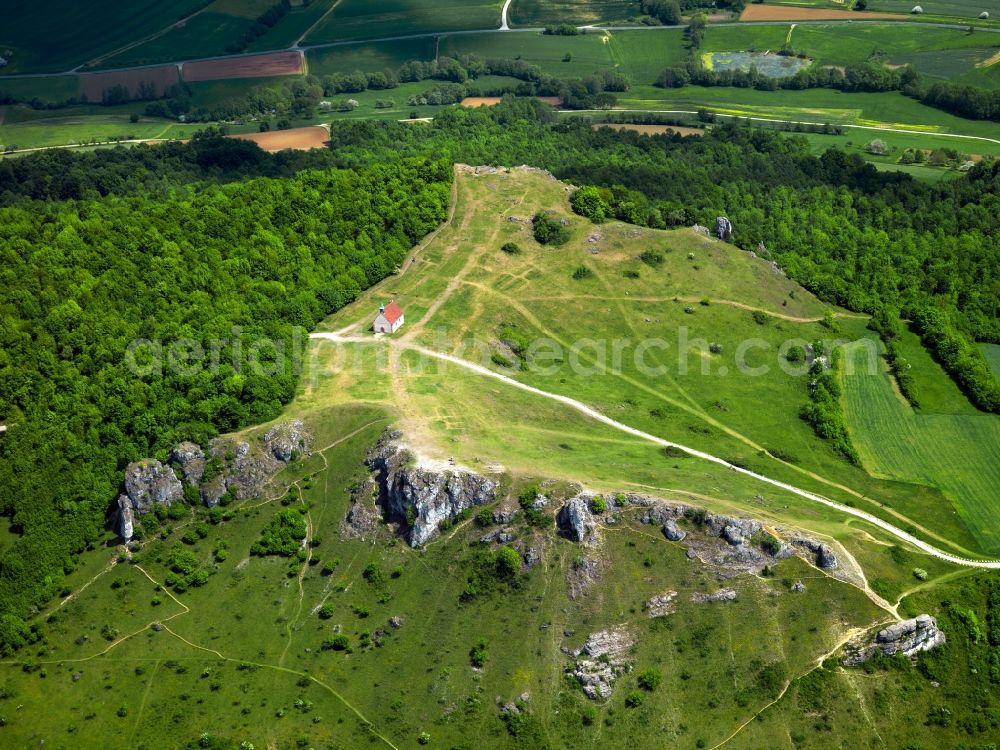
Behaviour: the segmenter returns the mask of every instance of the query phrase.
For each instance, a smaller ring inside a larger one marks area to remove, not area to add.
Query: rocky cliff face
[[[944,644],[946,640],[945,634],[938,629],[936,619],[928,614],[923,614],[918,617],[893,624],[878,632],[873,642],[865,647],[851,649],[843,662],[848,665],[856,665],[864,662],[879,653],[890,656],[900,653],[912,657],[919,653]]]
[[[134,536],[134,519],[153,511],[155,504],[167,505],[184,500],[184,485],[196,487],[203,503],[209,507],[218,505],[227,492],[237,500],[258,496],[269,479],[296,455],[307,455],[311,447],[311,438],[302,420],[294,420],[271,428],[259,442],[252,443],[225,437],[213,439],[209,444],[207,452],[195,443],[185,441],[174,447],[169,454],[169,465],[150,459],[132,463],[126,469],[124,480],[125,493],[118,498],[115,529],[126,542]]]
[[[366,463],[377,474],[376,479],[379,485],[379,499],[389,519],[405,526],[407,539],[411,546],[416,547],[424,544],[433,537],[442,521],[452,521],[465,509],[494,502],[496,498],[497,483],[492,479],[459,469],[441,472],[409,466],[412,457],[398,446],[399,433],[386,433],[367,456]]]

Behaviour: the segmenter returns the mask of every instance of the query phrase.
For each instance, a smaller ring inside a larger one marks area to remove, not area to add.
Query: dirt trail
[[[450,363],[481,375],[501,381],[511,386],[566,405],[592,419],[661,447],[678,448],[695,457],[724,467],[730,470],[786,491],[810,501],[859,518],[891,534],[924,552],[952,564],[968,567],[993,570],[1000,570],[1000,560],[965,558],[945,552],[874,515],[784,482],[733,464],[719,457],[645,432],[617,421],[589,406],[570,397],[552,393],[526,384],[481,365],[444,353],[397,339],[383,339],[386,345],[406,347],[422,355]],[[343,343],[372,343],[372,337],[342,336],[335,333],[312,333],[311,339],[322,339]],[[818,480],[829,482],[816,474]]]

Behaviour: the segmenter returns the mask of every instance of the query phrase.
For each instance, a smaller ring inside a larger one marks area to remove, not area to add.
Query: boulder
[[[829,570],[836,569],[839,564],[835,554],[830,547],[826,545],[805,537],[797,537],[792,540],[792,544],[796,546],[807,550],[815,554],[815,564],[822,569]]]
[[[687,533],[679,528],[673,519],[668,519],[663,523],[662,530],[664,535],[669,541],[676,542],[682,541],[687,535]]]
[[[116,529],[120,537],[126,542],[130,541],[134,533],[134,520],[132,504],[128,496],[122,493],[117,500],[118,509],[117,516]]]
[[[720,216],[716,218],[715,231],[716,237],[721,240],[726,241],[731,241],[733,234],[733,226],[728,218]]]
[[[805,585],[801,580],[797,580],[792,584],[791,588],[792,592],[801,593],[805,591]]]
[[[589,507],[589,499],[582,496],[578,496],[567,501],[557,515],[557,523],[561,531],[567,536],[577,542],[582,542],[586,536],[591,526],[591,522]]]
[[[157,460],[148,459],[142,461],[130,463],[125,470],[125,491],[135,512],[140,515],[150,512],[155,504],[169,505],[183,499],[183,486],[172,469]]]
[[[528,547],[521,556],[527,569],[531,569],[541,562],[541,556],[538,550],[533,547]]]

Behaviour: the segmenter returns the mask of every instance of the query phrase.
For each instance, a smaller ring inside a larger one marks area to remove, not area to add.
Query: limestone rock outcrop
[[[289,463],[296,455],[307,455],[311,452],[312,442],[312,436],[301,419],[296,419],[273,426],[265,433],[263,441],[266,450],[272,454],[275,459],[284,463]]]
[[[589,499],[582,495],[569,499],[559,511],[556,519],[560,530],[571,539],[577,542],[582,542],[591,531],[593,525],[591,517]]]
[[[944,644],[946,640],[945,634],[938,629],[936,619],[927,613],[917,617],[890,625],[877,633],[873,642],[864,648],[850,650],[844,661],[846,665],[854,665],[862,663],[879,653],[888,657],[900,653],[912,657],[920,653]]]
[[[398,434],[386,433],[369,453],[366,459],[368,465],[376,474],[380,500],[389,519],[405,525],[408,543],[414,547],[423,545],[434,536],[441,522],[452,521],[467,508],[491,503],[496,500],[497,481],[465,470],[436,471],[410,466],[412,456],[398,447]]]
[[[183,498],[183,486],[172,469],[154,458],[128,464],[125,473],[125,492],[129,499],[135,512],[140,515],[150,512],[155,504],[169,505]]]
[[[605,700],[613,695],[613,685],[620,675],[628,671],[630,667],[626,659],[634,641],[630,632],[623,626],[592,634],[587,640],[582,650],[572,654],[578,660],[570,671],[582,686],[587,697],[593,700]]]
[[[132,462],[125,470],[123,495],[118,499],[114,522],[115,528],[126,541],[134,534],[134,520],[152,511],[156,504],[167,505],[183,501],[185,485],[197,488],[202,502],[209,507],[218,505],[227,492],[238,501],[259,496],[265,485],[275,473],[286,465],[295,452],[308,453],[312,439],[301,419],[271,427],[260,442],[251,443],[227,437],[216,438],[210,442],[207,451],[191,441],[181,442],[169,452],[169,465],[153,459]]]
[[[115,528],[120,537],[127,542],[131,539],[134,533],[134,515],[130,499],[127,495],[121,494],[117,501],[117,518]]]

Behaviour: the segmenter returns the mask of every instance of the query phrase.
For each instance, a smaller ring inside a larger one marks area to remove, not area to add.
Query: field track
[[[328,130],[319,126],[311,126],[270,132],[233,135],[233,138],[255,142],[264,150],[272,153],[287,149],[306,150],[314,148],[325,148],[329,138]]]
[[[214,80],[295,75],[303,73],[305,69],[304,53],[296,50],[257,55],[226,58],[184,63],[181,68],[185,81],[192,82]]]
[[[156,88],[157,95],[162,96],[167,89],[179,82],[178,69],[176,65],[165,65],[161,66],[121,71],[115,71],[80,74],[80,93],[90,102],[101,102],[105,91],[116,86],[125,86],[132,95],[136,94],[141,84],[153,84]]]
[[[748,5],[740,17],[740,21],[748,22],[769,21],[796,21],[849,20],[902,20],[909,17],[903,14],[891,13],[857,12],[848,10],[815,8],[802,8],[753,4]]]

